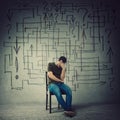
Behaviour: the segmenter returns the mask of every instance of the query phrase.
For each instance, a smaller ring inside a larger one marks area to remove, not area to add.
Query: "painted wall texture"
[[[17,0],[15,1],[1,2],[0,17],[0,85],[0,104],[22,103],[37,102],[45,103],[45,72],[47,69],[47,64],[50,62],[55,61],[62,55],[66,56],[68,60],[67,65],[67,70],[66,74],[65,83],[69,85],[72,89],[73,93],[73,104],[83,103],[98,102],[102,103],[111,102],[119,102],[120,90],[120,74],[119,61],[120,55],[119,51],[120,17],[120,11],[118,5],[114,1],[96,0],[83,0],[75,1],[51,0],[47,1],[42,0]]]

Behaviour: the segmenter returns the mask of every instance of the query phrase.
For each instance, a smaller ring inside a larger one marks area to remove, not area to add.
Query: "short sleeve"
[[[52,67],[53,69],[52,64],[53,63],[49,63],[48,66],[48,71],[52,71]]]

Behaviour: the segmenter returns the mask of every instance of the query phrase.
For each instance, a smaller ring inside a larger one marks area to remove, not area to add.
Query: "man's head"
[[[59,61],[65,64],[67,62],[67,58],[63,56],[62,55],[59,59]]]

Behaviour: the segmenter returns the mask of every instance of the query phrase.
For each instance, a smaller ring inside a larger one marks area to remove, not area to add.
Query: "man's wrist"
[[[63,68],[61,69],[65,71],[66,69],[67,68]]]
[[[58,82],[62,81],[60,80],[62,79],[58,79]]]

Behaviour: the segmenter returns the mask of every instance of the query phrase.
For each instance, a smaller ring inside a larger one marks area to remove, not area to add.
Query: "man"
[[[64,83],[65,74],[66,70],[65,64],[67,61],[66,57],[62,56],[61,56],[56,63],[54,62],[48,64],[48,76],[50,81],[49,88],[50,92],[52,92],[56,97],[59,103],[59,105],[60,103],[63,109],[64,109],[64,113],[69,116],[74,116],[75,114],[72,110],[71,106],[72,100],[72,92],[69,86],[65,84]],[[62,96],[61,91],[63,91],[66,95],[66,101],[64,100]]]

